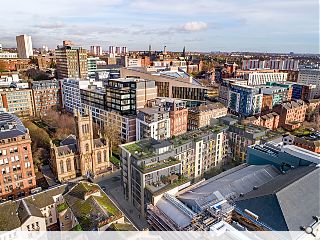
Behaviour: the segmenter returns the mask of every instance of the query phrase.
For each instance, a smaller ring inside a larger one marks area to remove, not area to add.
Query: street
[[[105,191],[108,196],[113,201],[116,203],[119,208],[126,216],[136,227],[138,230],[142,230],[146,228],[147,228],[147,222],[144,218],[140,218],[140,212],[139,212],[130,204],[125,200],[123,192],[123,189],[121,185],[120,176],[121,178],[120,170],[117,171],[112,173],[104,177],[98,178],[93,181],[98,184],[101,187],[105,187]]]

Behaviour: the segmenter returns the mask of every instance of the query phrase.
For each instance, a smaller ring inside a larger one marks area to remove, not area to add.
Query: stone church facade
[[[59,146],[58,146],[51,142],[51,159],[50,164],[54,174],[61,183],[80,176],[84,176],[93,178],[109,171],[111,164],[109,161],[109,150],[108,141],[102,137],[95,139],[93,137],[93,124],[91,111],[87,114],[81,115],[80,112],[75,112],[76,135],[69,135],[65,140],[61,141]]]

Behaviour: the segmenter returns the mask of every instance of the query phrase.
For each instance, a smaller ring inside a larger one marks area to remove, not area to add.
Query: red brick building
[[[1,68],[4,68],[1,70],[12,71],[16,71],[20,69],[27,69],[30,65],[31,67],[31,60],[29,59],[20,59],[16,58],[14,59],[0,59],[0,64]]]
[[[170,111],[169,115],[170,117],[170,136],[175,136],[180,135],[187,132],[188,114],[188,109],[186,108],[180,108],[182,109],[177,109]]]
[[[49,110],[53,108],[57,108],[61,107],[61,94],[60,85],[58,80],[54,79],[55,80],[32,81],[34,82],[30,83],[30,88],[31,88],[33,92],[34,106],[35,114],[39,116],[40,115],[45,115]]]
[[[242,121],[242,123],[246,125],[251,124],[264,127],[269,129],[272,130],[276,130],[279,126],[279,119],[280,119],[278,114],[274,112],[273,112],[260,116],[253,116],[249,117]]]
[[[295,100],[297,101],[292,101],[286,102],[280,105],[277,105],[273,110],[277,113],[278,113],[280,118],[279,121],[279,126],[285,129],[290,131],[298,128],[302,125],[301,124],[305,119],[306,112],[307,106],[302,100]]]
[[[271,95],[263,95],[262,104],[262,106],[261,111],[264,112],[268,112],[272,110],[273,106],[273,96]]]
[[[279,124],[279,115],[277,113],[273,112],[271,113],[269,113],[260,117],[260,126],[266,127],[267,128],[271,130],[276,130],[278,128]]]
[[[320,136],[318,135],[310,135],[312,136],[299,137],[295,137],[294,140],[294,145],[308,150],[316,153],[320,154]]]
[[[30,190],[37,186],[31,149],[31,140],[28,129],[26,129],[18,117],[12,114],[2,112],[4,113],[0,113],[0,154],[0,199],[12,199],[30,194]]]

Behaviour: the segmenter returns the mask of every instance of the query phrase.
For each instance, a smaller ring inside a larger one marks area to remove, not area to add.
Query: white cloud
[[[200,21],[192,21],[194,22],[189,22],[183,25],[183,29],[187,31],[198,31],[203,30],[208,28],[208,27],[207,23]]]
[[[67,26],[61,22],[42,22],[44,23],[36,24],[35,27],[40,28],[49,29],[53,29],[64,28]]]

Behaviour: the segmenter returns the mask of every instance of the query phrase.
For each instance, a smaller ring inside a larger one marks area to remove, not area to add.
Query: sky
[[[98,45],[107,50],[109,45],[120,46],[127,46],[129,50],[147,50],[150,43],[152,50],[161,50],[165,45],[169,51],[181,51],[185,45],[187,51],[234,51],[315,53],[319,53],[319,0],[8,0],[1,2],[0,41],[4,47],[16,47],[15,36],[22,34],[32,35],[33,47],[40,47],[45,45],[52,49],[61,44],[63,40],[70,40],[87,48],[92,45]]]

